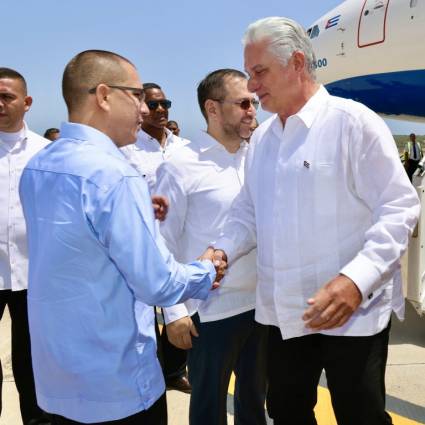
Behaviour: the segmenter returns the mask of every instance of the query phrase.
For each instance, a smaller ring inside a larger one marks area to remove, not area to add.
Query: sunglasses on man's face
[[[171,106],[172,102],[170,100],[166,99],[162,100],[151,100],[146,102],[146,104],[150,111],[151,110],[156,110],[160,105],[163,109],[168,110]]]
[[[244,99],[239,101],[235,101],[222,99],[213,99],[211,100],[217,101],[221,103],[226,103],[224,102],[231,103],[237,105],[242,109],[248,111],[251,107],[251,105],[254,109],[258,109],[259,103],[260,102],[256,99]]]

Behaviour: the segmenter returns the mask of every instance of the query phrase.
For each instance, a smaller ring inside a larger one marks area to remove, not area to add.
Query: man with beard
[[[255,251],[237,260],[228,272],[221,288],[204,302],[199,303],[195,300],[165,309],[167,332],[172,343],[180,348],[189,349],[188,356],[189,379],[192,386],[189,417],[191,425],[219,425],[227,423],[226,408],[227,393],[231,372],[236,374],[234,402],[235,406],[235,423],[258,425],[265,424],[265,358],[267,329],[254,321],[256,277]],[[211,73],[199,84],[198,91],[199,106],[207,122],[207,132],[201,132],[194,141],[175,152],[170,160],[164,162],[158,169],[156,192],[169,197],[170,210],[166,220],[161,225],[161,232],[174,255],[181,260],[191,257],[199,248],[209,244],[221,230],[233,200],[240,192],[244,178],[244,163],[248,145],[244,140],[250,136],[258,102],[248,90],[246,76],[239,71],[231,69],[221,69]]]
[[[172,102],[167,99],[161,87],[155,83],[144,83],[145,101],[150,113],[144,119],[135,144],[125,146],[122,151],[129,161],[147,181],[151,193],[154,188],[156,180],[156,172],[159,165],[170,156],[175,149],[190,142],[177,136],[166,128],[168,120],[168,112]],[[155,315],[158,344],[158,352],[162,365],[168,389],[173,389],[190,394],[191,388],[187,377],[186,366],[187,354],[185,350],[181,350],[170,344],[168,340],[165,327],[163,328],[162,335],[159,331],[157,320]]]

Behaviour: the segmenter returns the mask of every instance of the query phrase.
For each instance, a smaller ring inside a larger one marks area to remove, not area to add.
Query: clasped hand
[[[155,219],[157,219],[160,221],[164,221],[168,212],[169,205],[169,201],[168,200],[165,196],[159,195],[154,195],[151,197],[154,213]]]
[[[220,285],[219,283],[224,276],[227,268],[227,256],[224,251],[217,249],[212,248],[214,247],[209,246],[205,252],[199,257],[199,260],[208,260],[212,262],[215,268],[216,272],[216,277],[211,289],[217,289]]]

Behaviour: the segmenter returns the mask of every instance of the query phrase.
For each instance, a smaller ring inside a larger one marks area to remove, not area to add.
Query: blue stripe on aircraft
[[[408,115],[425,118],[425,70],[417,70],[413,71],[406,71],[386,73],[355,77],[337,81],[326,85],[327,90],[333,95],[356,100],[364,104],[376,112],[381,114],[396,115]]]

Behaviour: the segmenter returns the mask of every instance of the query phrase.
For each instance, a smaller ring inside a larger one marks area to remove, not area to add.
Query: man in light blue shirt
[[[28,301],[33,360],[38,404],[52,414],[54,424],[96,423],[133,424],[166,424],[164,385],[161,369],[156,356],[153,308],[139,308],[136,322],[134,308],[136,299],[150,305],[169,306],[190,298],[205,299],[213,285],[215,273],[210,249],[197,261],[187,265],[177,263],[167,249],[155,226],[153,209],[146,183],[127,161],[118,148],[134,140],[147,109],[144,101],[142,85],[134,67],[127,59],[113,53],[101,51],[85,51],[74,57],[66,67],[63,78],[63,93],[69,112],[69,123],[62,124],[60,141],[50,145],[32,159],[24,170],[20,185],[20,192],[28,231],[29,253],[29,282]]]

